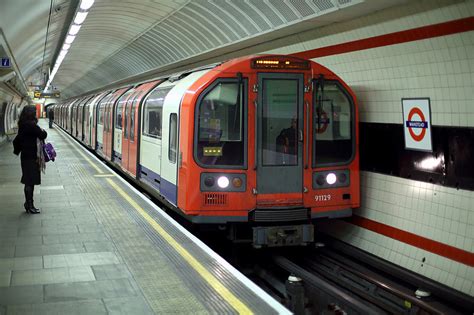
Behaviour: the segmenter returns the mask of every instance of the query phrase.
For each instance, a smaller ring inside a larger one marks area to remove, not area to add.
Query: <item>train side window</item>
[[[129,132],[130,124],[128,123],[129,113],[129,108],[130,108],[132,103],[136,100],[137,96],[137,94],[133,100],[133,101],[130,99],[134,97],[132,95],[129,100],[124,104],[125,108],[123,112],[124,114],[124,138],[129,138]]]
[[[128,102],[127,105],[125,107],[124,116],[124,120],[125,124],[124,127],[124,138],[128,138],[128,125],[129,127],[128,122]]]
[[[198,101],[198,106],[196,112],[195,129],[195,138],[194,153],[196,161],[204,167],[213,167],[240,168],[245,167],[246,161],[246,122],[245,90],[246,80],[240,82],[236,79],[220,79],[203,92]]]
[[[176,163],[177,151],[177,114],[173,113],[170,115],[169,128],[169,149],[168,156],[169,160],[173,163]]]
[[[104,125],[103,124],[103,120],[104,108],[103,104],[100,104],[98,114],[98,124]]]
[[[104,131],[108,131],[108,123],[109,113],[108,115],[109,111],[109,107],[106,103],[105,107],[104,116]]]
[[[344,164],[351,161],[354,153],[355,141],[354,132],[353,103],[352,99],[348,93],[340,84],[335,81],[326,81],[322,93],[319,87],[315,86],[313,132],[314,137],[313,154],[313,167],[317,166],[339,164]]]
[[[162,117],[163,105],[166,95],[168,94],[172,87],[167,87],[165,88],[158,88],[153,91],[147,98],[144,105],[143,113],[143,134],[148,136],[161,139],[162,131]]]
[[[135,99],[131,106],[130,121],[130,141],[134,142],[134,136],[135,118],[135,112],[137,104],[137,99]]]
[[[131,89],[121,96],[117,102],[117,105],[115,117],[115,128],[121,130],[122,128],[122,118],[123,108],[127,101],[127,100],[130,95],[130,94],[134,92],[134,90],[133,88]]]
[[[98,114],[98,124],[104,125],[105,107],[105,106],[112,94],[110,92],[108,95],[101,99],[99,106],[98,104],[99,109]]]
[[[122,129],[122,117],[123,107],[123,103],[119,103],[116,110],[115,124],[115,128],[118,129]]]

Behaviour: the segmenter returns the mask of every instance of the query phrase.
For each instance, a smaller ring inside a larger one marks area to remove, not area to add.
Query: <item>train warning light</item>
[[[236,177],[234,179],[233,177],[232,183],[234,187],[239,188],[242,186],[242,180],[240,178]]]

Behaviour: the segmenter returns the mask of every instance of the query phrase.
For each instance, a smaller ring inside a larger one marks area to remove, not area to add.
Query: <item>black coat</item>
[[[41,183],[40,170],[37,158],[37,139],[43,140],[46,139],[47,135],[46,131],[42,130],[35,122],[28,122],[19,126],[18,134],[14,141],[14,153],[18,155],[21,151],[21,157],[22,177],[21,182],[26,185],[38,185]]]

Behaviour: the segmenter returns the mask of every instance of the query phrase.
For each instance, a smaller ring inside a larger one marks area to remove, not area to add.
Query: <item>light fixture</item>
[[[68,35],[65,40],[65,43],[69,44],[73,44],[72,43],[74,40],[76,36],[72,35]]]
[[[70,28],[69,33],[67,34],[72,35],[74,35],[75,36],[79,31],[81,27],[81,25],[79,25],[73,24]]]
[[[94,3],[95,0],[82,0],[80,5],[80,9],[84,10],[88,10]]]
[[[70,49],[71,45],[74,41],[76,36],[80,30],[82,24],[85,20],[88,14],[88,10],[91,8],[94,3],[94,0],[81,0],[80,5],[76,12],[73,22],[70,26],[68,34],[63,44],[62,49],[58,55],[55,62],[54,66],[51,71],[47,82],[44,91],[48,90],[62,62]]]
[[[87,16],[88,12],[77,12],[76,16],[74,20],[74,24],[78,24],[79,25],[83,23]]]

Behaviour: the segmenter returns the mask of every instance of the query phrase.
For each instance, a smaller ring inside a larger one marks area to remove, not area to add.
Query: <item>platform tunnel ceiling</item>
[[[62,99],[94,91],[122,80],[152,71],[157,71],[179,65],[194,63],[232,51],[238,51],[258,43],[271,40],[334,23],[362,16],[388,7],[407,2],[406,0],[219,0],[136,0],[132,1],[96,0],[53,81],[53,85],[62,92]],[[45,75],[54,63],[54,59],[61,47],[79,1],[53,0],[4,0],[0,21],[2,32],[26,84],[44,85]],[[47,31],[50,6],[51,14],[48,35]],[[19,80],[18,75],[11,80]]]

